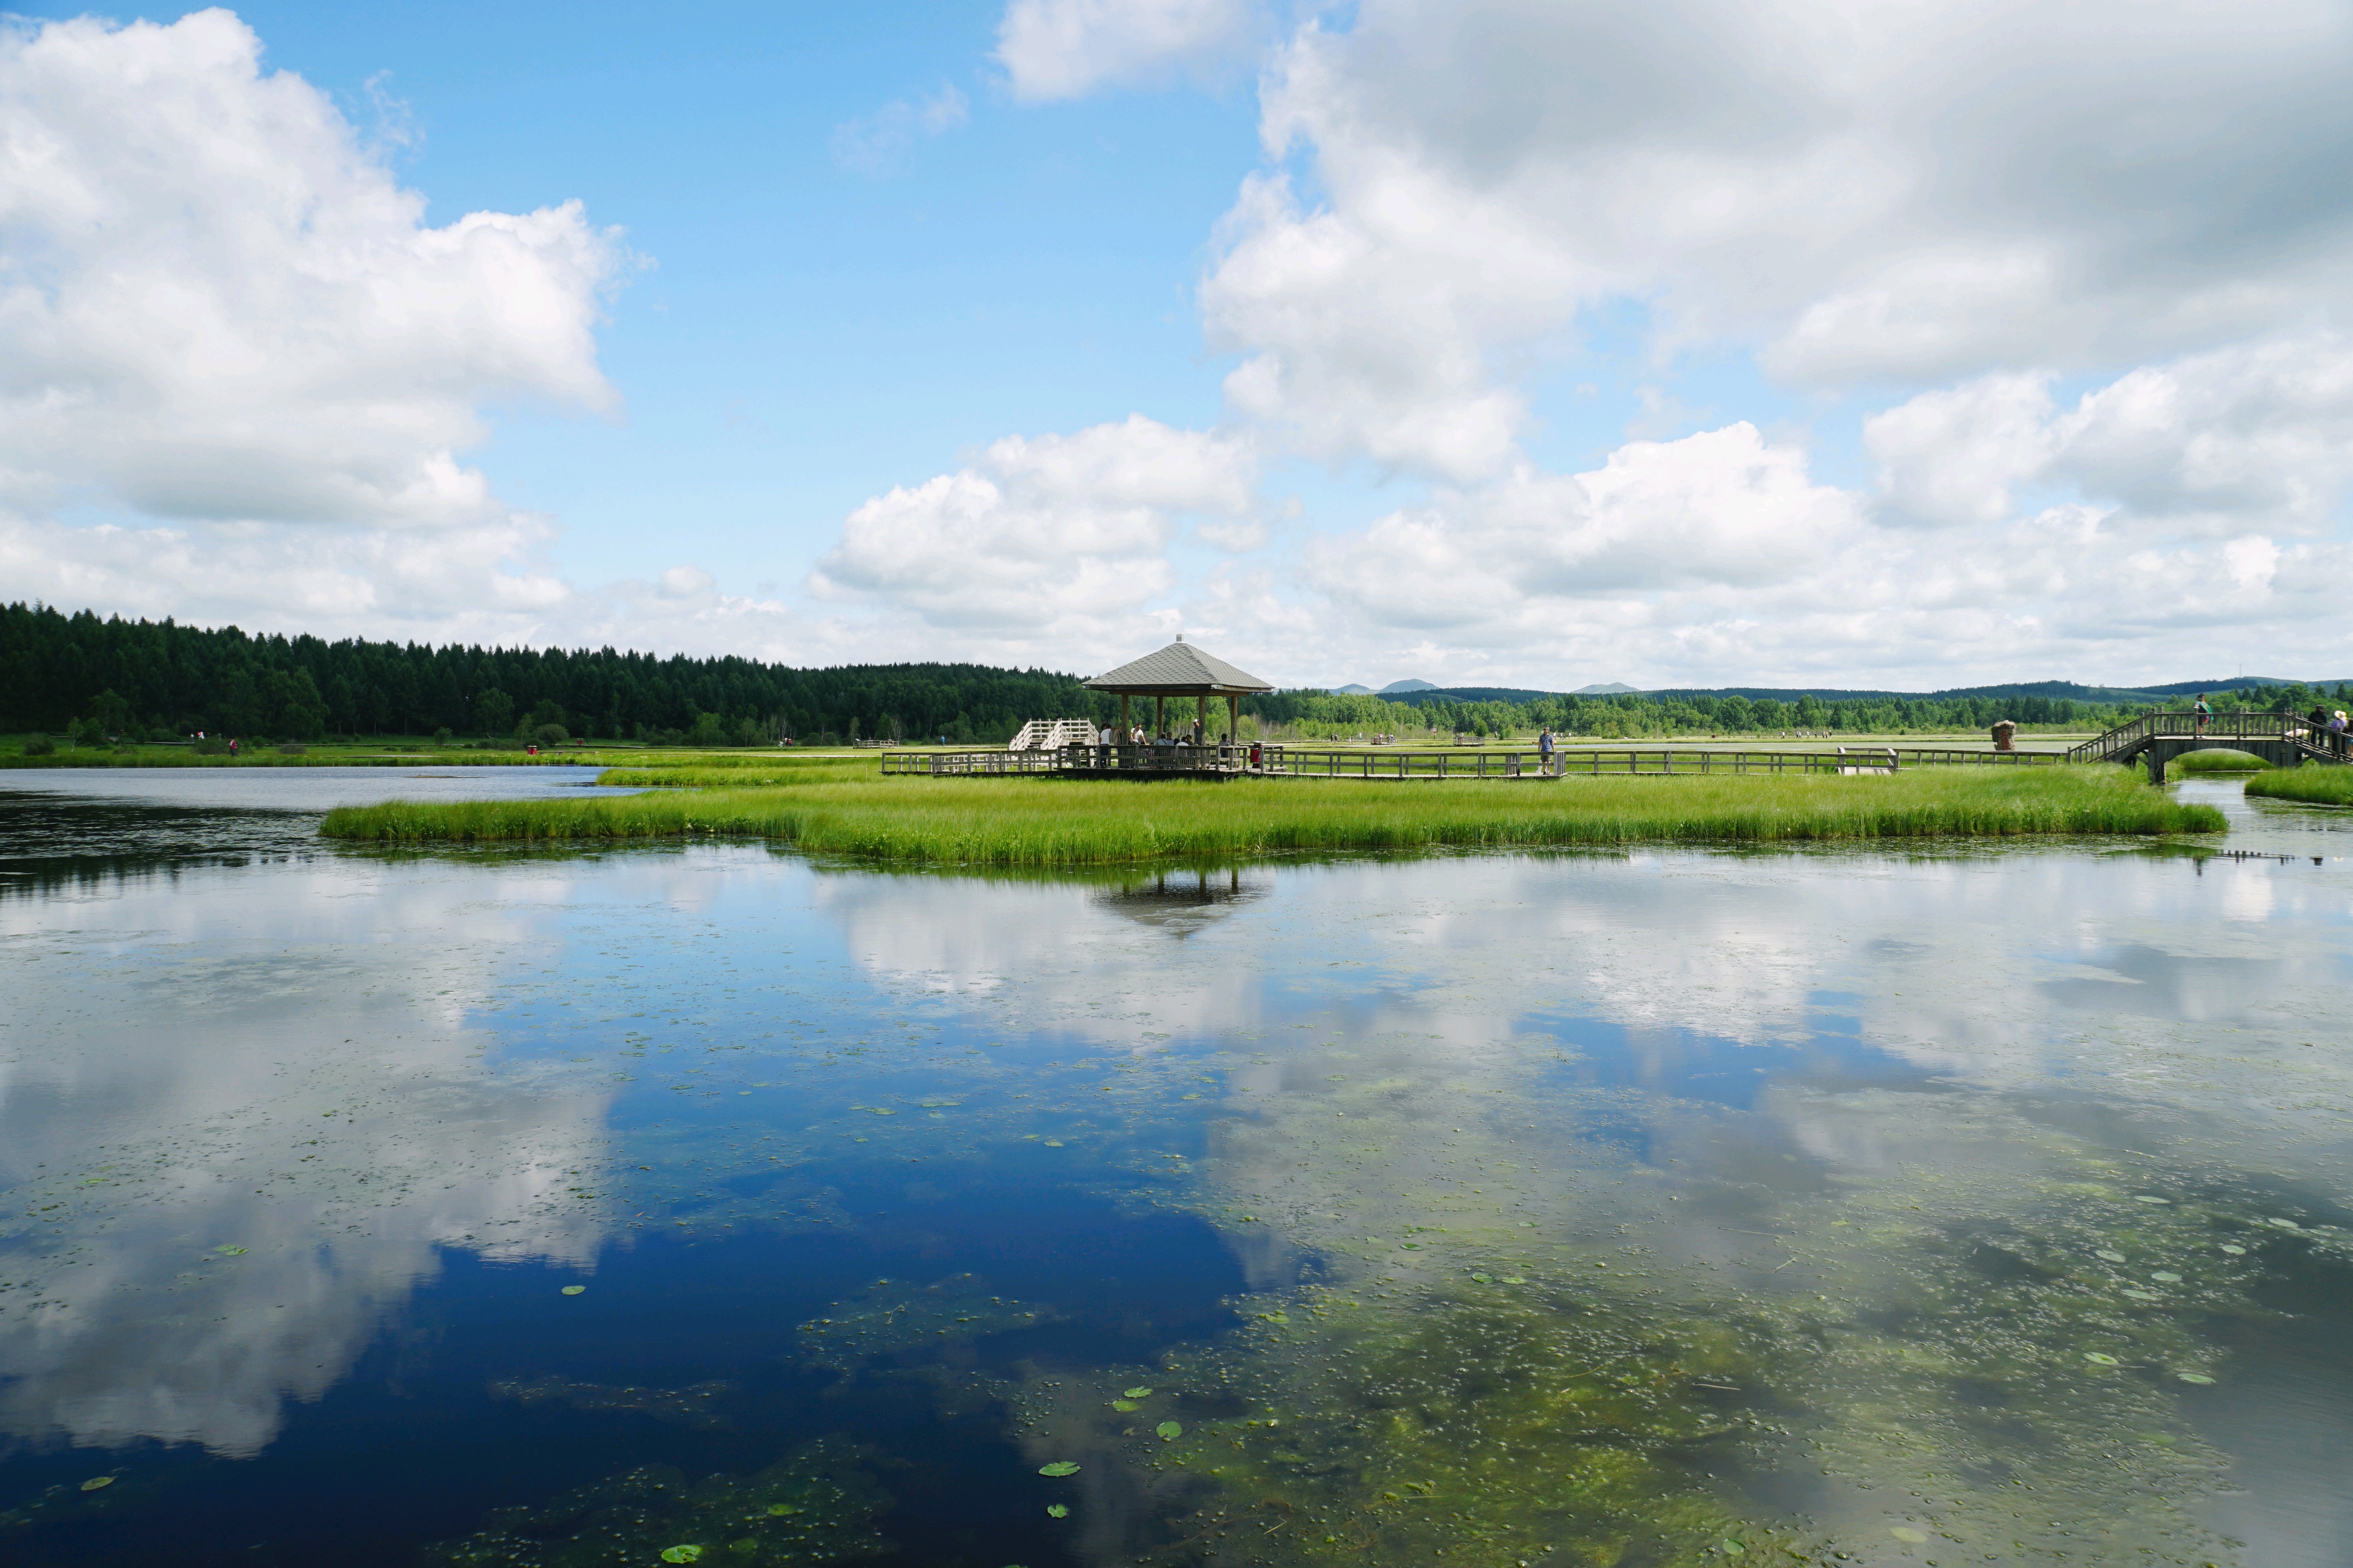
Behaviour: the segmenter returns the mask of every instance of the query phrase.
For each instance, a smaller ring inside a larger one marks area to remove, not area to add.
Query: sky
[[[109,16],[34,5],[0,23],[0,598],[279,633],[741,655],[807,666],[941,658],[1096,673],[1183,635],[1277,684],[1938,687],[2051,679],[2126,685],[2233,675],[2353,678],[2353,11],[2336,0],[997,0],[986,4],[614,6],[280,5]]]

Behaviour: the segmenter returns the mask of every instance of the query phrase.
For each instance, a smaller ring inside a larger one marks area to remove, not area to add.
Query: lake
[[[586,769],[0,773],[0,1559],[21,1564],[1009,1564],[1938,1563],[2344,1564],[2353,1534],[2353,816],[2244,799],[2229,781],[2177,785],[2232,816],[2225,850],[2136,842],[1357,859],[1063,878],[891,873],[745,846],[423,855],[333,848],[312,835],[328,805],[403,794],[522,794],[587,787]]]

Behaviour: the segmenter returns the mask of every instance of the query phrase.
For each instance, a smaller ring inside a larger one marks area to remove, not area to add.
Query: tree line
[[[16,602],[0,609],[0,730],[51,733],[77,730],[131,739],[179,739],[200,732],[290,742],[364,735],[532,738],[557,730],[569,738],[714,745],[919,736],[999,743],[1030,718],[1091,710],[1076,676],[959,664],[917,663],[803,669],[734,657],[694,658],[616,651],[506,648],[294,637],[98,616]]]
[[[1078,675],[937,662],[800,668],[733,657],[694,658],[596,649],[526,649],[291,637],[98,616],[16,602],[0,608],[0,731],[164,740],[202,733],[290,742],[366,735],[587,739],[718,745],[883,738],[1000,744],[1030,718],[1115,718],[1119,700],[1086,689]],[[1793,700],[1726,693],[1669,692],[1475,700],[1423,693],[1406,700],[1302,689],[1264,693],[1243,703],[1257,732],[1313,737],[1388,732],[1407,739],[1525,736],[1542,728],[1592,740],[1800,731],[1826,734],[1983,730],[1998,720],[2087,729],[2120,722],[2137,708],[2038,695],[1799,697]],[[2213,706],[2299,712],[2353,700],[2344,684],[2334,688],[2270,687],[2209,694]],[[1173,703],[1171,723],[1190,721],[1190,702]]]

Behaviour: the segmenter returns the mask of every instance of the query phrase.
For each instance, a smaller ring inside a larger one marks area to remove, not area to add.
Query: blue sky
[[[807,663],[944,657],[1091,669],[1185,630],[1280,681],[1927,685],[2054,677],[2116,681],[2353,671],[2342,624],[2353,348],[2340,333],[2353,214],[2325,170],[2353,139],[2338,83],[2353,52],[2342,18],[2290,0],[2182,11],[2123,40],[2126,6],[1928,4],[1903,27],[1819,0],[1677,7],[1383,0],[1338,8],[1217,0],[1012,0],[900,7],[277,6],[127,17],[29,9],[0,49],[0,143],[30,195],[0,215],[0,592],[81,607],[340,635],[735,651]]]

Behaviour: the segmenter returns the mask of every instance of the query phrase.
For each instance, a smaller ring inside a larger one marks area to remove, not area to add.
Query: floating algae
[[[800,1325],[801,1353],[808,1362],[850,1374],[880,1358],[924,1356],[989,1335],[1060,1321],[1051,1308],[989,1294],[983,1279],[968,1273],[949,1277],[920,1289],[892,1280],[879,1281],[863,1293],[833,1303],[823,1316]]]
[[[733,1385],[721,1380],[676,1388],[596,1384],[550,1374],[534,1379],[507,1379],[491,1382],[488,1391],[492,1398],[530,1406],[554,1405],[592,1414],[625,1413],[644,1415],[664,1423],[714,1428],[727,1424],[715,1407]]]
[[[868,1453],[843,1439],[829,1436],[800,1447],[772,1467],[747,1477],[712,1476],[690,1485],[681,1472],[665,1465],[635,1469],[563,1495],[543,1505],[501,1510],[480,1533],[426,1549],[421,1568],[636,1568],[653,1562],[721,1561],[751,1568],[815,1568],[887,1556],[898,1549],[873,1526],[891,1500],[863,1468]]]

